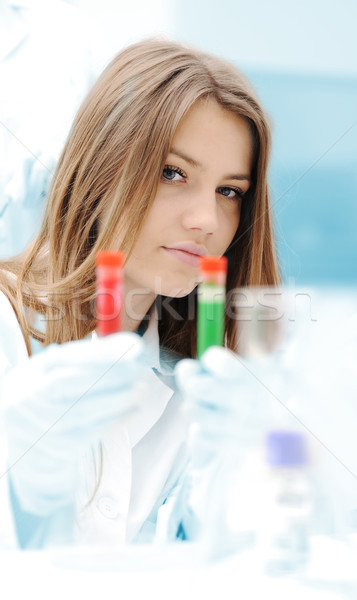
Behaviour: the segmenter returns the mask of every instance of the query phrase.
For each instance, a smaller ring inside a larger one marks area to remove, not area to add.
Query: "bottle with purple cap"
[[[295,430],[273,430],[266,435],[265,448],[266,476],[262,498],[263,509],[261,515],[258,537],[258,544],[264,571],[271,575],[282,575],[299,571],[308,562],[309,554],[309,537],[311,528],[313,508],[313,489],[310,478],[309,467],[309,455],[305,436],[302,432]]]

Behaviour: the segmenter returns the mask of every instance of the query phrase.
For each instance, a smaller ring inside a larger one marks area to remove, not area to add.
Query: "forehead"
[[[178,126],[172,141],[172,147],[191,156],[199,163],[201,167],[209,166],[212,161],[216,163],[226,163],[226,168],[239,168],[250,171],[252,155],[252,143],[249,125],[244,118],[223,108],[215,100],[199,100],[189,110]]]

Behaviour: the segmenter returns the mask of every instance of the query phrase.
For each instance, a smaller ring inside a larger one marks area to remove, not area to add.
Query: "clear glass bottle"
[[[270,575],[283,575],[299,571],[308,563],[310,547],[309,539],[311,530],[313,513],[313,487],[310,480],[308,451],[305,436],[299,430],[273,430],[266,435],[265,452],[266,469],[261,492],[260,512],[257,525],[258,538],[257,543],[259,556],[265,572]]]

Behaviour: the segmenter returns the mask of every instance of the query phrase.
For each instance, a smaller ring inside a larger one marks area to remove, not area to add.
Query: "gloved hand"
[[[178,497],[171,508],[170,523],[170,532],[174,528],[177,535],[192,540],[202,540],[208,549],[215,546],[213,539],[220,527],[220,514],[225,511],[223,499],[228,493],[227,487],[233,483],[235,471],[240,468],[247,455],[247,449],[254,447],[264,434],[272,417],[277,400],[269,391],[271,379],[271,362],[265,359],[247,360],[222,347],[210,347],[199,360],[181,360],[175,368],[176,383],[183,397],[183,405],[190,423],[188,442],[191,454],[191,465]],[[228,464],[234,469],[230,473]]]
[[[84,340],[49,346],[44,351],[13,368],[3,379],[0,392],[5,429],[8,440],[8,468],[13,488],[22,509],[26,512],[45,517],[73,501],[78,477],[79,455],[99,438],[106,426],[124,420],[136,410],[139,400],[135,383],[139,378],[142,365],[143,343],[140,337],[132,333],[120,333],[94,340]]]
[[[177,385],[185,400],[185,405],[190,421],[207,434],[212,436],[241,435],[246,439],[263,428],[270,418],[278,401],[274,396],[273,375],[271,371],[270,357],[253,360],[244,359],[236,354],[222,347],[210,347],[199,360],[186,359],[179,362],[175,370],[175,377]]]

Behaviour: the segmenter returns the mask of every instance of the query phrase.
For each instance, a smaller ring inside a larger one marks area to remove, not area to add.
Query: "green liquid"
[[[213,345],[223,346],[224,342],[224,321],[225,299],[225,291],[223,286],[219,286],[215,284],[209,284],[205,283],[199,285],[198,308],[197,337],[197,357],[199,358],[205,351],[209,347]]]

